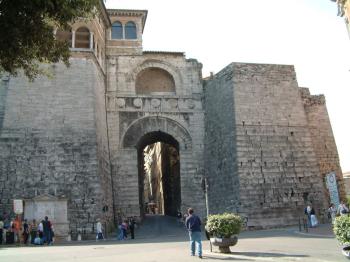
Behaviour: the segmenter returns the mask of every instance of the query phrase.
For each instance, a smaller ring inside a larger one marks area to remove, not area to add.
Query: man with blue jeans
[[[197,243],[198,258],[202,258],[202,250],[201,235],[201,231],[200,227],[201,225],[201,221],[199,217],[194,214],[194,210],[191,208],[189,208],[188,211],[189,216],[186,218],[185,225],[189,232],[190,241],[191,255],[194,256],[195,254],[195,244]]]

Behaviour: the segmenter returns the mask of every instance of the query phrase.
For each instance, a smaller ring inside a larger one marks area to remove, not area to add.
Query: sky
[[[350,40],[343,18],[337,16],[337,7],[335,3],[329,0],[218,0],[214,1],[188,0],[167,1],[163,0],[106,0],[106,7],[116,9],[136,9],[149,10],[143,36],[143,49],[149,51],[172,51],[185,52],[187,58],[194,58],[203,64],[203,77],[208,76],[212,72],[216,73],[232,62],[270,63],[275,64],[291,64],[295,66],[299,87],[309,87],[311,94],[325,94],[327,107],[337,146],[343,172],[350,172],[350,108],[348,104],[350,100]]]

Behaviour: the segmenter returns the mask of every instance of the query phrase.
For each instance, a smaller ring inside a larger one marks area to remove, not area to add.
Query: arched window
[[[56,34],[56,38],[58,41],[67,42],[70,48],[71,46],[72,48],[72,33],[70,29],[69,30],[57,29]]]
[[[78,48],[90,48],[90,31],[86,27],[82,27],[78,29],[75,34],[75,47]]]
[[[126,23],[125,28],[125,38],[128,39],[137,39],[136,26],[134,22],[129,21],[129,22]]]
[[[175,84],[173,76],[168,72],[160,68],[151,67],[141,71],[137,76],[136,83],[136,94],[148,94],[157,92],[164,93],[175,93]]]
[[[123,28],[122,24],[118,21],[117,21],[112,24],[112,39],[122,39],[123,37]]]

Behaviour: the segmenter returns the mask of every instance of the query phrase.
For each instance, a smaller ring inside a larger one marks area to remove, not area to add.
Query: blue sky
[[[166,1],[162,0],[106,0],[106,8],[125,9],[148,9],[148,15],[143,37],[144,50],[177,51],[182,51],[186,53],[187,58],[197,58],[203,65],[203,76],[208,76],[210,71],[215,73],[219,71],[231,62],[243,62],[291,64],[295,65],[299,86],[310,88],[311,94],[324,94],[326,98],[328,111],[337,145],[343,172],[350,171],[350,127],[349,118],[350,108],[348,104],[350,100],[350,41],[343,18],[337,17],[337,8],[335,3],[329,0],[221,0],[211,1],[189,0]]]

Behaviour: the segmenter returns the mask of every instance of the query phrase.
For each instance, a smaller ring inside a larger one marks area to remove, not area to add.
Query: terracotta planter
[[[219,247],[219,251],[222,253],[229,253],[231,252],[229,247],[237,244],[238,240],[237,236],[234,236],[230,238],[218,238],[216,237],[210,238],[210,243],[211,241],[212,245],[217,246]]]

